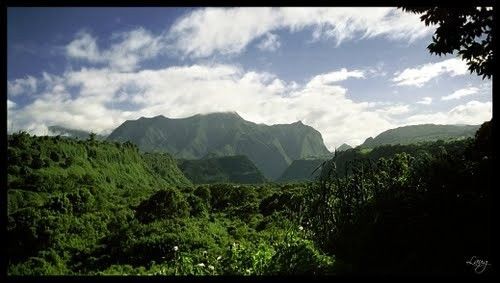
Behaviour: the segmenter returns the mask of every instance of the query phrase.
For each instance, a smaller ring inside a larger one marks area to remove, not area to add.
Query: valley
[[[372,206],[391,198],[391,208],[402,213],[400,221],[407,217],[420,217],[421,212],[397,208],[411,197],[425,197],[420,205],[431,205],[435,197],[422,192],[444,187],[440,197],[454,198],[467,192],[475,202],[464,200],[447,208],[450,213],[460,213],[464,204],[471,205],[474,215],[460,217],[465,221],[484,211],[485,206],[478,206],[487,191],[488,173],[483,155],[490,155],[486,122],[477,133],[471,132],[478,128],[465,126],[458,130],[436,134],[443,126],[413,126],[414,131],[387,131],[402,141],[391,139],[387,143],[368,148],[365,144],[333,153],[327,151],[318,132],[302,124],[259,126],[243,120],[236,114],[222,113],[175,121],[162,117],[126,122],[105,139],[90,135],[84,140],[81,132],[65,131],[79,136],[32,136],[22,132],[9,135],[8,159],[8,193],[9,274],[134,274],[197,275],[233,274],[246,275],[271,274],[341,274],[365,270],[380,270],[393,264],[380,254],[382,247],[389,256],[393,256],[394,238],[371,243],[380,236],[376,230],[369,230],[370,238],[358,238],[348,233],[353,225],[368,229],[366,222],[392,229],[390,222],[374,224],[374,220],[360,213],[379,209]],[[330,215],[355,217],[359,223],[333,222]],[[345,250],[353,241],[363,241],[363,251]],[[435,244],[446,247],[429,227],[417,233],[431,233]],[[445,224],[445,219],[429,218],[425,225]],[[448,233],[466,233],[448,222]],[[328,223],[338,230],[333,234],[321,229]],[[467,243],[481,249],[487,248],[473,238]],[[255,162],[245,155],[236,155],[250,150],[262,152],[251,155]],[[441,209],[433,208],[424,213],[439,216]],[[370,255],[360,262],[355,261],[361,252]],[[344,210],[354,207],[360,211],[353,215]],[[419,266],[417,258],[403,266]],[[390,217],[387,211],[381,210],[379,217]],[[199,125],[215,128],[216,135]],[[409,239],[407,234],[395,232],[398,237]],[[415,249],[422,249],[420,241],[412,244]],[[271,179],[262,173],[271,173],[279,178]],[[294,253],[304,254],[299,258],[289,258]],[[458,172],[459,180],[448,180]],[[270,167],[280,167],[274,171],[263,171]],[[408,143],[408,138],[414,138],[417,143]],[[482,222],[471,224],[481,229]],[[372,255],[383,261],[372,261]],[[466,163],[453,161],[466,159]],[[467,187],[471,182],[479,185]]]

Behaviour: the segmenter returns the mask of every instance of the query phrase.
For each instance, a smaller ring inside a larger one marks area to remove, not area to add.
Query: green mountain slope
[[[284,172],[278,180],[280,182],[305,181],[309,181],[314,180],[314,178],[320,171],[319,169],[314,172],[315,169],[323,163],[326,159],[302,159],[298,160],[294,160],[288,168]]]
[[[235,183],[248,184],[263,183],[266,181],[264,177],[255,165],[245,156],[239,155],[241,156],[231,156],[219,157],[205,158],[197,160],[178,160],[178,165],[186,177],[196,184],[223,183]]]
[[[129,141],[138,145],[142,151],[156,151],[167,152],[179,159],[199,159],[207,155],[220,156],[246,155],[268,179],[277,179],[293,160],[313,156],[320,156],[329,154],[320,133],[311,127],[298,122],[291,124],[270,125],[258,124],[244,120],[237,113],[231,112],[225,113],[214,113],[179,119],[171,119],[160,115],[153,118],[141,118],[137,120],[124,122],[108,136],[108,140]]]
[[[434,156],[446,153],[456,154],[457,155],[462,154],[466,147],[472,142],[473,138],[465,138],[463,139],[451,139],[446,141],[440,140],[423,142],[411,144],[382,145],[371,148],[359,148],[359,147],[338,153],[336,157],[334,158],[338,174],[343,175],[350,174],[350,163],[356,160],[367,159],[375,162],[381,158],[393,158],[396,154],[405,153],[411,156],[416,156],[426,152]]]
[[[480,125],[445,125],[424,124],[420,125],[414,125],[401,127],[385,131],[378,135],[374,138],[370,137],[359,147],[364,148],[372,148],[380,145],[395,144],[410,144],[420,142],[455,139],[473,137],[475,133],[479,128]]]
[[[471,138],[450,139],[445,141],[441,140],[433,141],[424,141],[416,143],[406,144],[396,144],[392,145],[388,144],[376,146],[372,148],[367,148],[357,147],[342,151],[337,149],[337,154],[334,158],[338,174],[342,175],[349,174],[350,170],[349,166],[353,161],[363,159],[368,159],[375,162],[381,158],[393,158],[396,154],[405,153],[414,156],[426,151],[436,156],[442,152],[452,152],[455,154],[462,154],[462,150],[471,142]],[[324,161],[328,158],[309,160],[295,160],[285,171],[279,179],[281,182],[304,181],[313,180],[320,170],[319,170],[311,177],[311,173]]]
[[[162,187],[190,185],[190,181],[186,179],[172,158],[166,154],[149,154],[141,155],[135,145],[128,143],[123,144],[100,141],[83,141],[69,138],[51,137],[34,137],[22,133],[9,136],[8,141],[8,178],[9,198],[22,200],[22,202],[9,201],[9,211],[14,211],[21,208],[25,205],[24,201],[31,199],[30,195],[39,194],[35,199],[42,203],[44,198],[59,194],[69,193],[83,189],[89,191],[93,194],[110,200],[109,205],[115,205],[114,201],[127,197],[127,201],[138,199],[147,194]]]

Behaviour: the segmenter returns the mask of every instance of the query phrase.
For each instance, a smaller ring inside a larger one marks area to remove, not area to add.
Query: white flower
[[[218,255],[217,260],[219,260],[223,257],[219,256]]]
[[[200,267],[205,267],[205,264],[204,263],[200,263],[196,265]]]
[[[214,266],[210,265],[207,267],[211,270],[214,270]]]
[[[299,226],[299,229],[301,232],[304,228],[301,226]]]
[[[178,251],[178,246],[174,246],[173,249],[174,251]]]

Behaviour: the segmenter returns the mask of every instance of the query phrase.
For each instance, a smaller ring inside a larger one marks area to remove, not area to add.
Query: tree
[[[438,25],[432,38],[432,42],[427,47],[431,54],[442,55],[457,53],[466,62],[469,67],[469,71],[485,78],[492,78],[494,62],[493,45],[493,8],[487,7],[438,8],[438,7],[427,8],[417,7],[398,7],[405,11],[417,14],[421,14],[420,19],[424,22],[426,26],[433,25]]]
[[[94,142],[96,139],[96,134],[93,132],[92,131],[89,135],[89,139],[88,140],[92,142]]]

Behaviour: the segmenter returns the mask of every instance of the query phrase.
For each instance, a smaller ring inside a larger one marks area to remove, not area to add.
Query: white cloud
[[[136,69],[142,61],[152,58],[160,54],[165,47],[163,36],[156,36],[144,28],[138,28],[130,31],[114,34],[112,38],[114,42],[108,49],[100,50],[98,46],[96,38],[92,37],[89,33],[83,31],[78,33],[75,39],[66,46],[66,55],[70,58],[86,60],[91,63],[99,63],[108,64],[111,68],[123,71],[131,71]]]
[[[82,59],[87,60],[91,62],[99,62],[103,61],[103,59],[98,48],[97,43],[97,39],[88,33],[83,31],[76,34],[76,38],[72,41],[65,47],[67,56],[78,59]]]
[[[16,107],[16,103],[8,99],[7,100],[7,110],[10,110]]]
[[[256,46],[261,50],[276,51],[281,45],[276,31],[285,29],[295,32],[308,28],[313,28],[312,37],[316,39],[334,39],[337,45],[344,41],[360,38],[385,37],[390,40],[403,40],[411,42],[430,33],[434,28],[425,26],[416,15],[392,8],[348,8],[344,7],[330,8],[210,8],[198,9],[179,18],[169,29],[159,34],[155,34],[143,28],[139,28],[113,35],[111,45],[105,48],[99,47],[98,39],[86,31],[80,31],[65,47],[66,55],[72,59],[84,60],[94,64],[104,64],[118,70],[125,71],[135,70],[144,61],[164,53],[184,57],[202,58],[218,53],[226,55],[241,53],[252,41],[260,39]]]
[[[260,50],[267,51],[273,51],[277,50],[280,46],[281,44],[279,40],[279,38],[276,34],[268,33],[267,33],[265,37],[257,46]]]
[[[312,78],[306,86],[311,88],[315,87],[320,87],[334,83],[346,80],[350,78],[364,78],[364,72],[359,70],[349,71],[343,67],[340,71],[336,71],[324,74],[318,75]]]
[[[47,126],[56,125],[102,133],[108,133],[126,120],[159,115],[176,118],[202,113],[222,111],[236,111],[245,119],[259,123],[273,124],[278,123],[288,123],[299,120],[314,127],[322,133],[326,144],[331,148],[344,142],[352,144],[361,143],[366,137],[393,125],[387,119],[391,113],[372,110],[373,106],[366,103],[357,103],[345,97],[347,89],[339,85],[332,84],[351,77],[362,78],[362,72],[343,69],[316,76],[308,83],[300,85],[295,82],[286,82],[272,74],[263,72],[247,71],[231,65],[193,65],[172,67],[156,70],[147,70],[123,73],[111,68],[93,69],[84,68],[78,71],[69,71],[59,76],[44,74],[44,85],[32,103],[9,112],[8,120],[14,123],[14,128],[30,129],[38,133],[43,133]]]
[[[433,100],[432,97],[423,97],[422,100],[418,101],[417,102],[417,103],[425,105],[429,105],[431,104]]]
[[[391,40],[405,40],[410,42],[429,34],[434,28],[425,26],[416,15],[392,8],[381,7],[377,8],[360,7],[352,8],[345,7],[329,8],[294,8],[211,8],[199,9],[187,14],[179,19],[171,28],[168,36],[173,48],[184,55],[197,58],[209,56],[217,52],[223,54],[234,54],[242,52],[250,42],[274,31],[281,29],[288,29],[291,33],[308,28],[314,28],[312,36],[316,39],[329,38],[336,40],[337,45],[344,41],[359,38],[385,37]]]
[[[288,123],[299,120],[321,132],[326,145],[331,149],[345,142],[352,145],[361,144],[368,136],[374,136],[385,130],[405,124],[413,124],[418,122],[465,123],[479,123],[491,117],[491,103],[483,103],[475,101],[454,108],[448,112],[442,112],[426,114],[418,113],[407,118],[403,116],[410,114],[410,106],[385,102],[356,102],[346,96],[348,90],[339,83],[349,78],[363,78],[364,74],[358,70],[341,69],[315,76],[308,82],[301,84],[285,81],[273,74],[264,72],[250,71],[231,65],[207,65],[175,66],[154,70],[144,70],[133,72],[120,72],[112,68],[86,68],[76,71],[68,71],[59,76],[45,73],[40,81],[44,86],[39,88],[34,100],[26,105],[9,108],[8,119],[13,129],[28,129],[34,133],[43,134],[49,125],[55,125],[107,134],[126,120],[159,115],[174,118],[188,117],[195,114],[224,111],[236,111],[246,120],[265,124]]]
[[[471,101],[465,104],[457,106],[446,112],[440,112],[424,114],[419,114],[411,116],[406,119],[406,124],[422,124],[426,123],[441,124],[480,124],[492,118],[492,102],[487,102]]]
[[[12,81],[8,81],[7,84],[7,90],[8,96],[15,96],[23,94],[23,95],[35,93],[37,89],[37,81],[34,77],[30,76],[25,77],[27,78],[16,79]]]
[[[421,87],[426,83],[435,78],[439,76],[444,74],[448,74],[451,76],[465,75],[468,71],[468,68],[465,62],[457,58],[452,58],[440,62],[434,63],[430,63],[418,66],[414,68],[408,68],[400,72],[394,73],[395,77],[391,80],[397,84],[395,85],[404,86],[402,85]]]
[[[468,87],[466,88],[460,89],[447,96],[444,96],[440,99],[442,100],[446,100],[459,99],[463,97],[478,93],[479,91],[479,89],[475,87]]]

